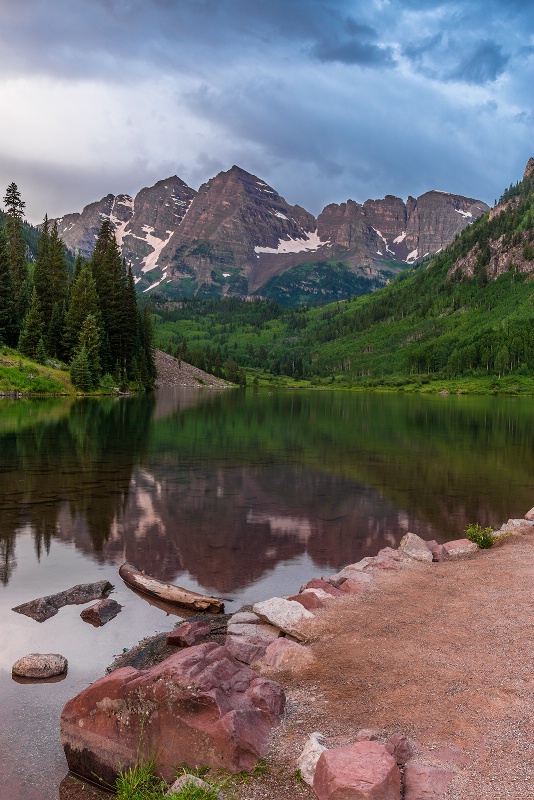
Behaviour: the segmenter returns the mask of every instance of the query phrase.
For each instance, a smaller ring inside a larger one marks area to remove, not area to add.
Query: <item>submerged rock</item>
[[[43,622],[48,619],[57,614],[59,609],[66,605],[75,604],[83,604],[107,595],[113,588],[112,584],[106,580],[93,583],[77,585],[67,590],[51,595],[39,598],[20,605],[12,609],[14,611],[30,617],[39,622]]]
[[[270,729],[279,723],[285,702],[284,690],[278,683],[261,677],[250,668],[239,663],[226,648],[211,642],[182,649],[151,669],[140,671],[126,666],[95,682],[66,704],[61,715],[61,738],[70,771],[93,780],[95,775],[112,785],[120,768],[127,768],[144,757],[156,755],[155,770],[166,780],[173,779],[177,765],[183,763],[195,768],[204,766],[236,772],[251,769],[268,750]]]
[[[12,668],[12,673],[17,676],[25,678],[38,679],[45,679],[64,674],[68,668],[68,662],[66,658],[59,654],[37,654],[35,653],[24,656],[15,663]]]
[[[113,599],[106,598],[85,609],[80,613],[80,617],[84,620],[96,626],[102,626],[111,620],[121,612],[122,606]]]

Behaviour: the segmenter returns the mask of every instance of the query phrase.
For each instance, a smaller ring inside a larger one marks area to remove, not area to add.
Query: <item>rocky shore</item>
[[[165,738],[175,748],[162,772],[179,761],[237,772],[265,758],[265,769],[252,781],[229,780],[228,796],[246,800],[276,800],[281,797],[357,800],[495,800],[517,800],[529,797],[533,780],[531,722],[534,705],[532,694],[531,572],[534,526],[534,509],[522,520],[510,520],[498,533],[493,549],[482,551],[465,539],[439,546],[407,533],[398,549],[387,548],[334,574],[312,579],[290,598],[272,598],[225,618],[193,618],[159,641],[149,640],[108,676],[98,681],[67,704],[62,720],[62,738],[76,772],[95,766],[72,761],[72,753],[112,754],[120,728],[120,750],[123,760],[139,740],[136,724],[143,713],[148,724],[156,708],[173,696],[172,722]]]

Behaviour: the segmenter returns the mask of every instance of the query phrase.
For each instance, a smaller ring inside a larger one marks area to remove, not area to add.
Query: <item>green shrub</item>
[[[466,539],[478,545],[479,548],[484,549],[490,548],[493,544],[495,540],[495,536],[491,527],[482,528],[478,523],[470,523],[465,530]]]

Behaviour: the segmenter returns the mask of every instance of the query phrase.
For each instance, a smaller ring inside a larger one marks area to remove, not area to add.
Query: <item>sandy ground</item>
[[[271,752],[255,778],[231,782],[226,796],[243,800],[284,800],[315,797],[311,788],[297,779],[297,759],[307,738],[316,730],[324,734],[328,748],[351,743],[360,729],[374,729],[383,740],[396,731],[409,737],[414,744],[417,760],[452,766],[456,773],[445,800],[534,800],[534,618],[533,613],[534,533],[504,538],[497,546],[466,561],[411,565],[398,571],[378,571],[364,596],[338,598],[317,614],[309,644],[316,658],[315,666],[302,674],[277,676],[286,688],[288,702],[283,724],[274,732]]]

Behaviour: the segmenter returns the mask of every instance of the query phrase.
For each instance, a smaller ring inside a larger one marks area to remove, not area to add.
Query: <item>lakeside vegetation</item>
[[[249,302],[234,298],[172,302],[156,296],[153,302],[156,341],[162,349],[216,374],[223,374],[229,360],[247,372],[247,381],[275,386],[304,386],[413,391],[441,391],[479,393],[534,394],[534,176],[530,175],[508,189],[500,200],[509,204],[497,215],[486,214],[462,232],[445,251],[394,277],[388,286],[373,293],[323,306],[286,308],[265,298]],[[520,249],[521,272],[511,259],[508,270],[491,281],[487,275],[491,254],[497,245],[503,254]],[[474,264],[472,277],[457,264],[468,255]]]
[[[79,391],[85,393],[109,393],[115,388],[137,390],[153,388],[156,376],[153,349],[152,317],[149,309],[139,307],[132,270],[121,256],[112,222],[104,219],[97,237],[92,258],[87,261],[68,253],[58,233],[57,224],[50,225],[46,215],[40,231],[27,225],[23,218],[25,205],[15,183],[10,183],[4,196],[5,211],[0,217],[0,347],[17,348],[18,360],[15,366],[7,356],[0,365],[1,391],[43,394]],[[68,366],[69,381],[60,372],[62,366]]]

